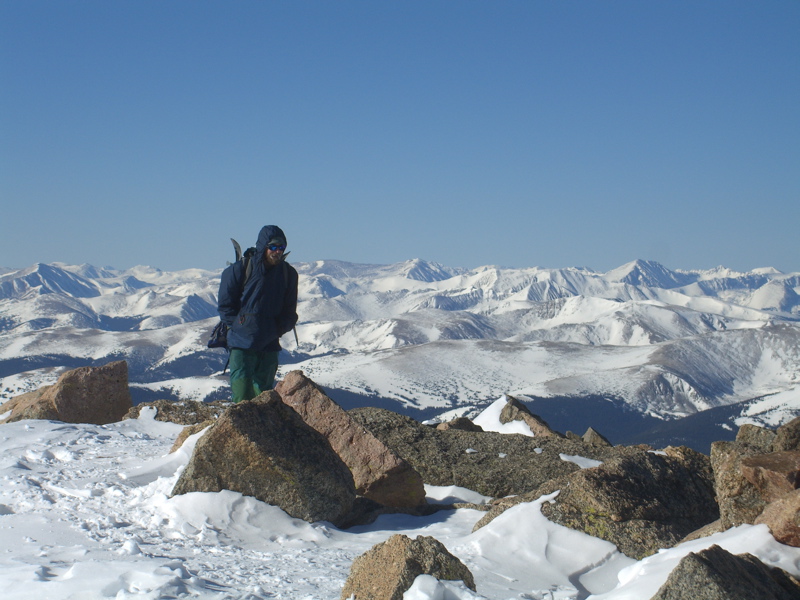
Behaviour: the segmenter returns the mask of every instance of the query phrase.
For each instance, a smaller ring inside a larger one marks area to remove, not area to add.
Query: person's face
[[[265,250],[265,259],[268,264],[272,266],[279,264],[282,258],[285,249],[284,245],[269,244]]]

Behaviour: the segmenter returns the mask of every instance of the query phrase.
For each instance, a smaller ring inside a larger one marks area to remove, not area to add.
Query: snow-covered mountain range
[[[706,271],[672,271],[655,262],[635,261],[603,274],[586,268],[451,268],[417,259],[393,265],[370,265],[328,261],[294,264],[300,274],[298,341],[285,335],[282,372],[299,367],[344,406],[379,405],[420,418],[474,413],[504,393],[522,397],[556,429],[581,431],[592,424],[614,442],[686,443],[701,449],[706,441],[730,438],[739,424],[748,421],[775,426],[800,413],[800,273],[784,274],[770,268],[741,273],[722,268]],[[141,266],[126,271],[56,263],[34,265],[23,270],[0,269],[0,401],[53,381],[63,369],[127,359],[135,402],[166,397],[210,400],[227,396],[227,379],[219,374],[226,361],[225,351],[205,348],[208,335],[216,322],[216,295],[221,271],[191,270],[168,272]]]

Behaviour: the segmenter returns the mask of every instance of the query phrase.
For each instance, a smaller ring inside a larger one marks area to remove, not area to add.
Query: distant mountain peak
[[[709,271],[672,271],[655,261],[635,260],[606,273],[580,268],[511,268],[489,265],[472,268],[450,267],[416,258],[391,264],[362,264],[331,260],[293,263],[300,273],[297,337],[285,336],[282,368],[306,370],[321,385],[347,390],[350,399],[365,398],[374,407],[377,398],[423,412],[479,403],[502,390],[535,397],[616,398],[637,412],[669,419],[778,392],[790,394],[791,404],[760,409],[770,419],[798,413],[800,351],[800,273]],[[137,397],[220,398],[227,394],[216,374],[224,367],[225,353],[205,347],[208,334],[218,319],[216,298],[221,270],[162,271],[148,267],[117,270],[54,263],[38,264],[0,276],[0,398],[28,390],[29,381],[44,381],[50,369],[126,358]]]
[[[760,310],[774,310],[787,312],[800,303],[800,297],[791,285],[787,284],[786,282],[773,280],[768,282],[754,291],[747,305]]]
[[[608,280],[632,285],[668,289],[685,285],[692,281],[689,276],[668,269],[656,261],[638,259],[605,273]]]
[[[43,263],[36,263],[30,267],[7,275],[0,278],[0,298],[17,298],[38,292],[39,294],[54,293],[64,294],[76,298],[88,298],[100,295],[98,288],[91,280],[69,272],[56,265]]]
[[[455,270],[449,269],[438,263],[432,262],[428,262],[419,258],[415,258],[403,263],[402,270],[403,274],[409,279],[426,282],[441,281],[449,279],[455,275]]]

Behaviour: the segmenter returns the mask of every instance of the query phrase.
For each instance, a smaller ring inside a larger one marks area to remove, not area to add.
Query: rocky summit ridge
[[[558,432],[512,397],[500,413],[502,421],[534,427],[534,435],[506,434],[488,431],[463,416],[446,423],[426,424],[382,408],[364,407],[345,411],[301,371],[293,371],[275,389],[242,404],[156,401],[156,419],[186,424],[197,438],[189,461],[171,494],[232,490],[280,507],[291,516],[311,522],[324,520],[346,529],[391,511],[420,515],[457,506],[427,505],[421,483],[463,487],[495,499],[485,505],[470,505],[487,512],[475,525],[476,531],[519,503],[542,500],[541,513],[551,521],[613,543],[627,556],[639,559],[679,543],[743,524],[764,524],[780,544],[800,546],[800,417],[774,430],[753,425],[742,426],[734,441],[714,443],[710,457],[685,447],[614,446],[593,429],[582,435]],[[800,584],[787,573],[767,567],[752,555],[731,555],[716,546],[685,558],[654,598],[745,598],[798,598]],[[418,575],[459,579],[474,590],[471,573],[434,539],[396,536],[356,560],[341,598],[400,598]],[[3,419],[36,418],[37,403],[50,409],[44,418],[84,422],[90,417],[103,424],[118,409],[104,401],[109,393],[124,393],[127,383],[119,381],[121,365],[110,365],[110,369],[87,367],[66,373],[56,385],[12,408]],[[60,405],[52,401],[75,388],[74,381],[82,381],[78,399]],[[125,418],[136,417],[146,405],[131,407]]]

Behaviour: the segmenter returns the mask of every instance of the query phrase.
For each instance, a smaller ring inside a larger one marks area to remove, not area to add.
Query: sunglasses
[[[269,250],[274,252],[277,251],[281,251],[281,252],[285,251],[286,247],[285,245],[269,245],[268,248]]]

